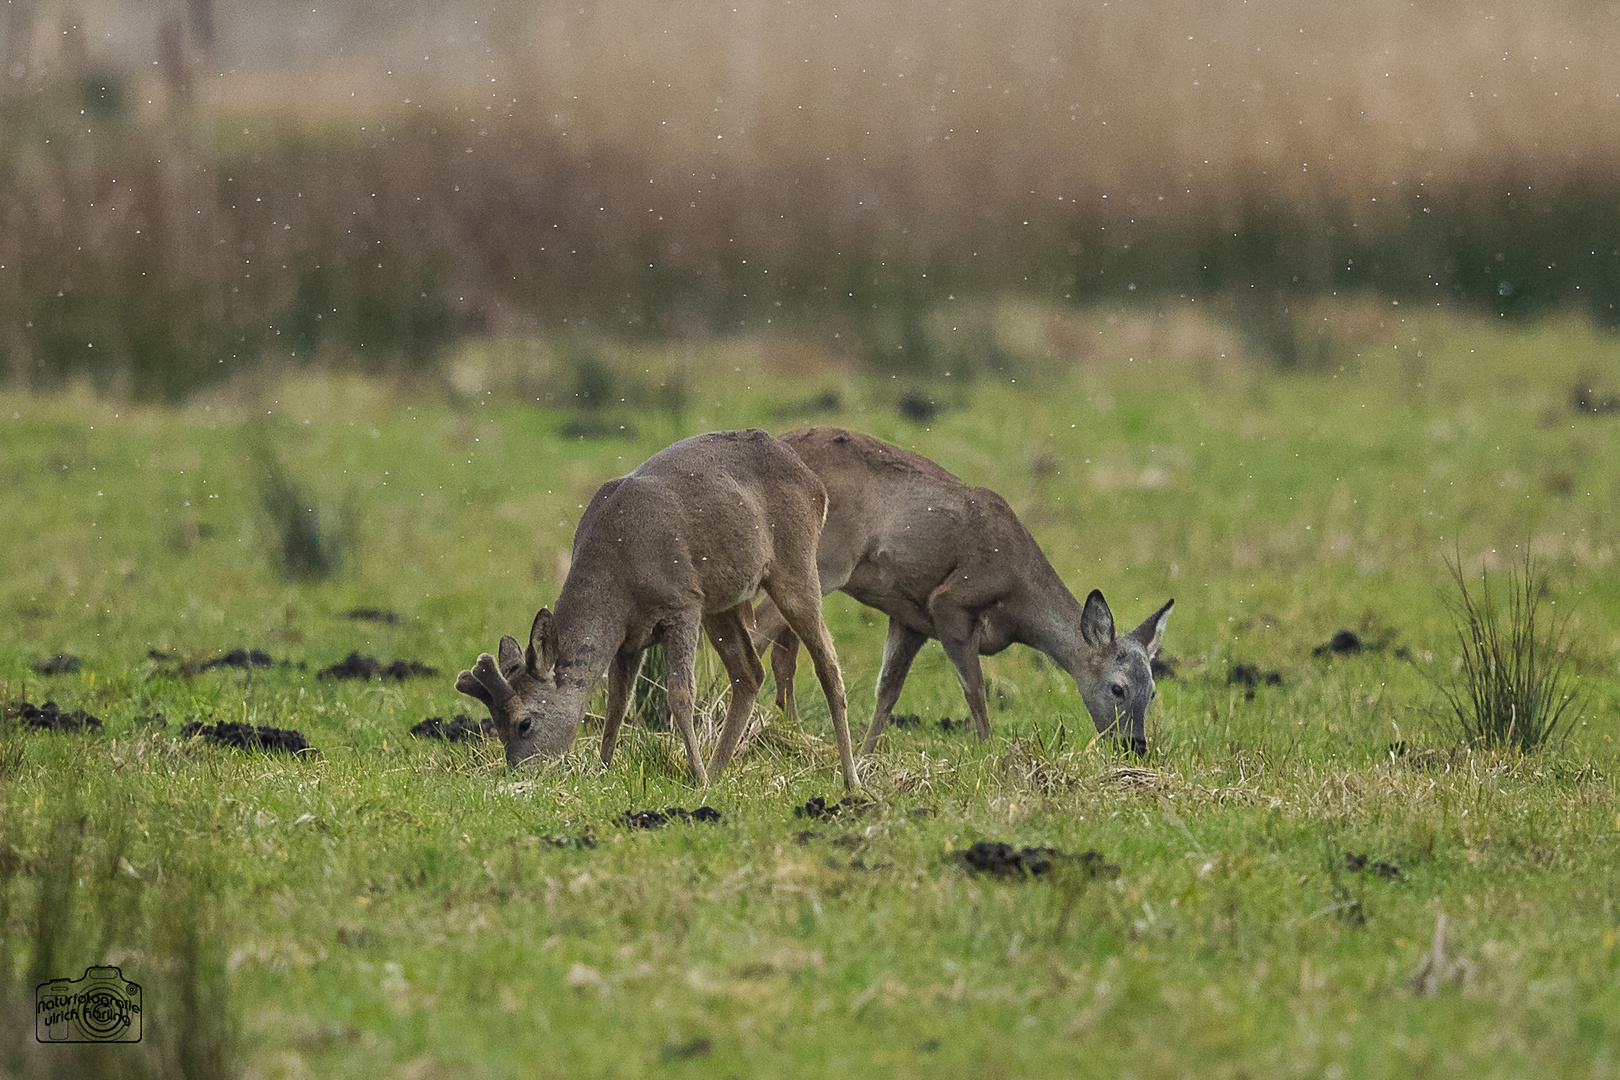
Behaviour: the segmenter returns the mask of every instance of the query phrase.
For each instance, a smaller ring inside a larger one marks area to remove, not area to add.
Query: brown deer
[[[1138,753],[1146,752],[1145,714],[1155,691],[1150,662],[1157,653],[1174,601],[1170,601],[1127,635],[1116,636],[1113,615],[1101,592],[1093,589],[1083,605],[1071,593],[1008,504],[994,492],[967,484],[926,457],[860,433],[817,427],[780,436],[825,484],[830,504],[817,555],[820,585],[825,592],[840,591],[890,616],[872,719],[861,752],[870,755],[897,701],[914,658],[926,639],[940,640],[959,677],[979,738],[990,736],[979,656],[997,654],[1015,642],[1041,650],[1073,678],[1099,733],[1114,733]],[[767,601],[756,611],[755,639],[774,643],[771,660],[779,706],[791,714],[798,642],[791,628]]]
[[[661,642],[667,655],[672,722],[683,738],[690,769],[700,784],[721,773],[735,749],[763,681],[764,669],[749,635],[753,604],[763,589],[783,625],[807,645],[830,709],[847,788],[858,786],[846,715],[846,698],[833,643],[825,626],[815,555],[828,504],[824,487],[795,454],[762,430],[706,434],[683,440],[655,454],[629,474],[602,485],[583,514],[574,538],[571,566],[553,612],[542,608],[533,622],[526,651],[509,635],[500,640],[497,659],[486,653],[456,677],[456,689],[487,704],[510,766],[535,755],[559,755],[574,743],[588,698],[605,670],[609,678],[601,761],[608,766],[646,647]],[[701,631],[707,631],[731,678],[732,694],[718,743],[706,770],[694,731],[695,659]]]

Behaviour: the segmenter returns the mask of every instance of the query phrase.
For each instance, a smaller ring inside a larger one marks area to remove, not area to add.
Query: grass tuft
[[[1482,570],[1478,592],[1471,591],[1459,559],[1446,561],[1459,595],[1450,605],[1462,653],[1457,683],[1441,689],[1468,743],[1530,752],[1541,749],[1567,728],[1566,716],[1576,697],[1564,687],[1568,663],[1567,616],[1541,617],[1547,597],[1546,579],[1528,553],[1520,570],[1508,570],[1505,613],[1493,597],[1488,571]]]
[[[262,505],[269,516],[278,538],[279,572],[289,581],[330,581],[342,576],[348,563],[352,562],[355,513],[350,503],[339,512],[336,527],[331,522],[331,515],[323,515],[312,493],[276,458],[266,455],[259,489]]]

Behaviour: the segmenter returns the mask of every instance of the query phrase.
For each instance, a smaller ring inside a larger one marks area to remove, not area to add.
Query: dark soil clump
[[[1369,855],[1345,852],[1345,867],[1347,871],[1354,873],[1370,872],[1385,880],[1403,880],[1404,876],[1399,867],[1386,861],[1370,860]]]
[[[540,843],[552,848],[593,849],[597,846],[597,839],[594,827],[587,825],[583,833],[577,836],[562,834],[548,834],[534,838]]]
[[[25,727],[40,731],[74,733],[102,732],[103,728],[102,720],[81,709],[63,713],[55,701],[47,701],[41,706],[35,706],[25,700],[7,708],[7,713],[17,715]]]
[[[795,402],[785,404],[777,408],[776,414],[779,419],[790,419],[828,413],[839,413],[843,406],[842,398],[837,390],[827,389],[811,397]]]
[[[1038,877],[1047,874],[1056,862],[1071,861],[1089,877],[1118,878],[1121,867],[1107,862],[1100,852],[1090,849],[1073,856],[1049,847],[1032,847],[1016,848],[1004,842],[981,841],[956,854],[957,858],[970,869],[1000,877]]]
[[[628,828],[650,829],[658,828],[675,819],[691,822],[704,823],[717,822],[722,819],[718,811],[705,805],[692,810],[679,807],[668,807],[663,810],[626,811],[618,820]]]
[[[794,816],[814,820],[829,820],[842,814],[857,814],[865,812],[874,804],[870,800],[859,796],[849,796],[836,803],[828,804],[825,797],[819,795],[811,798],[804,804],[795,808]]]
[[[197,669],[204,672],[215,669],[227,667],[245,670],[273,666],[277,661],[263,650],[238,648],[203,663]]]
[[[970,726],[971,717],[960,720],[955,720],[949,717],[943,717],[937,722],[942,733],[951,734],[968,730]]]
[[[357,607],[343,613],[343,617],[350,620],[370,622],[388,625],[398,625],[401,621],[401,615],[392,611],[376,607]]]
[[[200,736],[210,742],[246,750],[278,751],[298,755],[317,753],[299,731],[265,726],[255,726],[239,722],[225,722],[209,725],[194,721],[183,726],[180,733],[185,738]]]
[[[1620,395],[1600,393],[1584,380],[1571,389],[1571,405],[1575,412],[1587,415],[1605,416],[1620,413]]]
[[[437,739],[454,743],[471,741],[476,738],[492,739],[497,736],[492,722],[488,718],[476,722],[466,714],[458,714],[448,722],[439,717],[429,717],[410,728],[411,735],[421,738]]]
[[[1365,646],[1360,636],[1350,629],[1340,629],[1333,634],[1329,641],[1312,649],[1313,656],[1320,657],[1332,655],[1358,655],[1362,653]]]
[[[699,1037],[683,1043],[663,1045],[660,1057],[666,1062],[685,1061],[708,1056],[712,1053],[713,1047],[711,1040],[706,1037]]]
[[[1229,673],[1227,681],[1228,685],[1243,685],[1246,689],[1245,697],[1249,700],[1254,700],[1256,688],[1262,685],[1273,686],[1281,686],[1283,681],[1281,673],[1276,671],[1264,671],[1254,664],[1238,664]]]
[[[920,727],[921,720],[918,714],[892,714],[889,723],[895,727],[903,729],[915,729]]]
[[[375,658],[351,652],[344,660],[318,672],[318,679],[349,679],[368,680],[381,678],[402,681],[408,678],[422,676],[436,676],[440,673],[436,668],[414,661],[396,660],[386,665]]]
[[[74,674],[80,672],[80,658],[71,654],[60,653],[38,660],[33,665],[34,670],[40,675]]]
[[[900,397],[897,403],[897,409],[901,416],[914,422],[925,423],[935,419],[941,411],[940,406],[933,400],[911,392]]]

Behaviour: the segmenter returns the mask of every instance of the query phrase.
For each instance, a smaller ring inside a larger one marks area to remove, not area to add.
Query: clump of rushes
[[[1567,615],[1542,616],[1543,603],[1548,603],[1546,580],[1527,553],[1521,568],[1508,570],[1505,613],[1493,598],[1489,574],[1482,569],[1478,592],[1471,591],[1459,559],[1446,561],[1459,595],[1449,604],[1462,650],[1460,671],[1453,685],[1440,687],[1467,743],[1529,752],[1542,748],[1564,731],[1576,696],[1565,688],[1568,660]]]
[[[272,454],[261,454],[263,471],[259,485],[261,501],[275,529],[279,544],[279,568],[284,578],[293,581],[326,581],[340,577],[345,570],[346,554],[352,555],[355,514],[352,502],[343,506],[336,528],[321,513],[312,494]]]

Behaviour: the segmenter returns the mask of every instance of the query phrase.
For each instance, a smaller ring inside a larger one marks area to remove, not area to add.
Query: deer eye
[[[520,736],[524,736],[528,734],[532,727],[533,722],[529,719],[524,719],[517,725],[517,731]]]
[[[1120,684],[1113,684],[1111,687],[1112,694],[1117,698],[1123,699],[1126,695],[1126,688]]]

